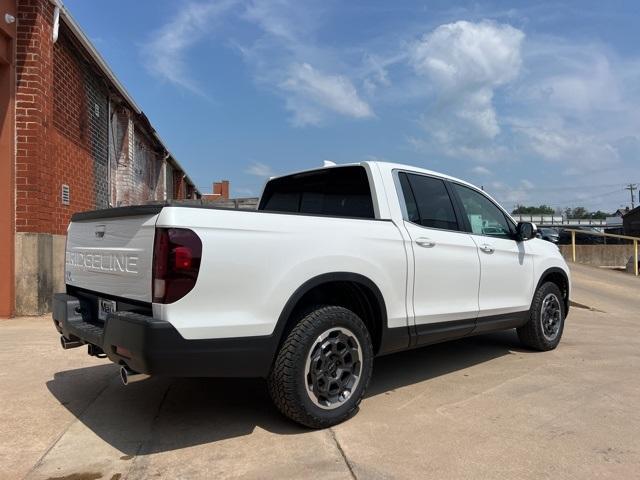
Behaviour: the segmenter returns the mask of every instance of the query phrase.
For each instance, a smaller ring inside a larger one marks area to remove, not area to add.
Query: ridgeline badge
[[[137,253],[117,252],[83,251],[81,252],[73,251],[66,251],[66,265],[78,269],[88,271],[109,272],[114,273],[137,274],[139,257]]]

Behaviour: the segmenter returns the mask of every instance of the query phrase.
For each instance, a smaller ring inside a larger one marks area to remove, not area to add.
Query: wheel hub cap
[[[322,408],[327,409],[337,408],[349,398],[359,383],[362,367],[362,349],[355,335],[346,328],[335,327],[326,331],[317,338],[310,349],[305,366],[305,376],[307,392],[313,403]]]
[[[562,313],[559,299],[555,294],[551,293],[543,299],[541,310],[541,318],[543,334],[547,340],[554,340],[559,333],[562,320]]]

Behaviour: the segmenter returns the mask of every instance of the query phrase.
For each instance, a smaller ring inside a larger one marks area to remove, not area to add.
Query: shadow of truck
[[[47,384],[49,391],[79,420],[103,440],[126,455],[143,455],[210,443],[251,434],[256,427],[281,435],[301,434],[310,431],[281,416],[270,400],[264,380],[256,379],[154,378],[125,387],[119,384],[118,366],[110,364],[56,373]],[[373,378],[367,393],[368,398],[464,369],[520,350],[515,330],[462,339],[378,358],[375,362]],[[87,399],[86,391],[95,392],[92,398]]]

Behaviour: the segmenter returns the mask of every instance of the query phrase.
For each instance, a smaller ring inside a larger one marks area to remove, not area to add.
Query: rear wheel
[[[555,283],[549,282],[545,282],[535,293],[530,310],[530,319],[525,325],[517,329],[518,337],[524,345],[535,350],[545,351],[555,349],[560,341],[563,332],[566,309],[561,290]]]
[[[342,422],[354,414],[366,390],[372,373],[373,351],[369,332],[360,318],[350,310],[336,306],[324,306],[315,308],[302,318],[287,337],[278,354],[268,381],[270,394],[278,409],[289,418],[303,425],[313,428],[325,428]]]

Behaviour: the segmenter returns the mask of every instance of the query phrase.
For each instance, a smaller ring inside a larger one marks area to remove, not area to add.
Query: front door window
[[[464,208],[473,234],[512,239],[513,235],[512,228],[503,211],[500,209],[485,196],[469,188],[458,184],[454,184]]]

